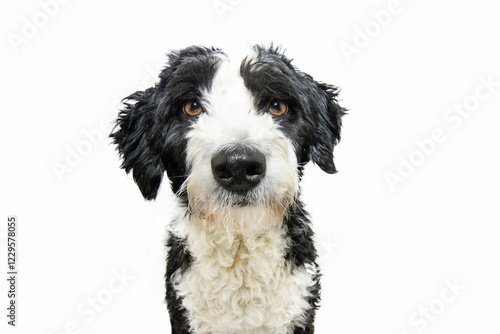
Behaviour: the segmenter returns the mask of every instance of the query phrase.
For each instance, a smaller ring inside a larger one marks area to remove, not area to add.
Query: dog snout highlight
[[[235,147],[235,148],[220,150],[212,157],[211,161],[212,171],[214,178],[224,189],[235,192],[246,192],[256,187],[264,177],[266,172],[266,158],[264,154],[256,149],[245,147]]]

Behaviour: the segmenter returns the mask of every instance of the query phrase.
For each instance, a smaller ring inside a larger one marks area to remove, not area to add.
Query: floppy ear
[[[311,102],[316,113],[314,123],[314,128],[312,136],[310,149],[311,159],[317,165],[324,171],[331,174],[337,172],[333,160],[333,149],[340,139],[341,122],[341,118],[345,113],[346,109],[342,108],[337,102],[336,98],[338,94],[337,88],[331,85],[321,83],[317,83],[317,96],[315,96],[316,101]]]
[[[123,161],[121,167],[128,173],[132,170],[134,179],[145,199],[150,200],[155,199],[164,173],[164,168],[159,157],[152,144],[155,142],[153,136],[154,131],[152,131],[157,106],[154,100],[155,88],[150,88],[143,91],[138,91],[125,98],[125,106],[120,112],[115,127],[116,131],[109,136],[113,138],[113,143],[117,145],[117,149]]]

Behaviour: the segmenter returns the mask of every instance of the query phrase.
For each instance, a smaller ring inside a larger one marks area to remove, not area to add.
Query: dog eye
[[[274,116],[281,116],[285,114],[287,112],[288,108],[287,104],[284,101],[280,100],[272,100],[269,107],[269,112]]]
[[[198,116],[203,110],[200,103],[198,101],[194,100],[189,100],[191,101],[186,102],[183,107],[184,112],[188,115],[194,117],[194,116]]]

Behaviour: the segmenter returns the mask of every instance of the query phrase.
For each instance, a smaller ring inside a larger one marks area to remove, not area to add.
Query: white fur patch
[[[284,255],[286,244],[285,232],[283,228],[276,226],[262,233],[230,234],[196,220],[192,221],[183,220],[181,230],[174,232],[180,237],[187,237],[188,248],[194,259],[190,268],[182,275],[178,271],[173,278],[173,284],[179,296],[183,298],[183,305],[187,309],[191,327],[194,333],[241,334],[245,333],[259,334],[263,333],[284,334],[292,333],[293,327],[304,323],[303,316],[310,306],[306,300],[308,289],[313,283],[311,274],[304,268],[296,269],[292,274],[289,265],[285,262]]]

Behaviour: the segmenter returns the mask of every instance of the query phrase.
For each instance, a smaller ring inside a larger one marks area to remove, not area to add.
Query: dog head
[[[159,82],[153,87],[126,97],[125,108],[120,112],[115,130],[111,135],[123,160],[122,167],[128,172],[132,171],[134,179],[146,200],[155,199],[165,171],[170,181],[172,189],[177,196],[184,200],[190,214],[207,223],[219,224],[225,228],[245,229],[268,226],[281,221],[288,207],[294,203],[303,167],[310,159],[328,174],[336,172],[333,160],[333,149],[340,138],[341,118],[345,111],[336,101],[337,89],[333,86],[317,82],[309,75],[297,70],[278,48],[254,46],[249,55],[242,59],[232,59],[219,49],[192,46],[169,54],[168,64],[161,73]]]

